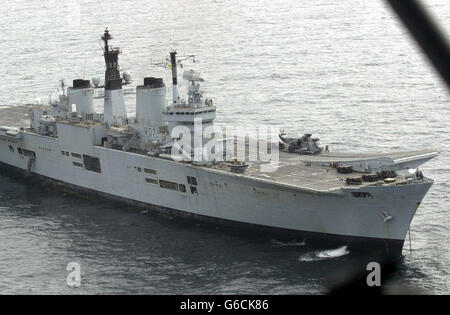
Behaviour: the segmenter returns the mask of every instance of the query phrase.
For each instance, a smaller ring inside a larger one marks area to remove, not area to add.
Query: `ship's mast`
[[[104,44],[104,56],[106,68],[105,75],[105,87],[104,110],[104,122],[111,124],[116,124],[121,125],[125,123],[127,119],[127,115],[122,88],[122,80],[119,69],[118,58],[120,52],[120,48],[112,48],[109,44],[109,42],[112,38],[107,28],[101,38]]]
[[[172,73],[173,93],[173,105],[179,105],[180,103],[180,99],[178,90],[177,79],[177,65],[176,56],[177,52],[174,50],[170,52],[170,57]]]
[[[122,89],[122,80],[120,76],[118,61],[118,57],[120,53],[120,49],[114,49],[109,46],[109,40],[114,39],[110,34],[108,29],[106,29],[103,36],[101,38],[104,43],[104,56],[106,68],[105,75],[105,89],[108,90]]]

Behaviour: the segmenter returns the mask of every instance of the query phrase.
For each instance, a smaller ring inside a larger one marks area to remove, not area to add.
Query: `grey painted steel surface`
[[[345,183],[346,174],[338,174],[333,168],[308,162],[331,162],[335,155],[305,156],[280,152],[280,166],[276,172],[260,173],[257,163],[251,165],[245,174],[237,174],[214,168],[195,165],[92,145],[91,127],[61,121],[57,124],[59,137],[45,137],[24,129],[21,140],[0,136],[0,162],[24,170],[29,166],[27,158],[17,152],[18,147],[35,152],[36,156],[30,172],[64,183],[124,199],[175,210],[189,214],[273,228],[355,238],[359,237],[403,242],[417,208],[434,181],[429,179],[401,181],[391,184],[379,184],[367,183],[357,186],[350,186]],[[0,125],[19,126],[26,122],[27,107],[0,108]],[[94,156],[100,158],[101,174],[83,169],[83,162],[76,154]],[[187,186],[186,192],[166,189],[157,184],[160,180]],[[432,154],[433,150],[390,155],[393,160],[411,157],[422,154]],[[383,155],[341,155],[342,159],[376,158]],[[195,193],[191,192],[187,176],[196,177]],[[153,174],[144,173],[144,169],[154,170]],[[72,153],[67,157],[66,152]]]

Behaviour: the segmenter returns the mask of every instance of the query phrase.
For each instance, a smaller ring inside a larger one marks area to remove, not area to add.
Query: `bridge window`
[[[157,173],[155,170],[149,169],[144,168],[144,172],[148,174],[156,175]]]
[[[81,163],[76,162],[72,162],[74,166],[78,167],[83,168],[83,164]]]
[[[13,146],[9,145],[9,150],[12,152],[14,152],[14,150]]]
[[[197,186],[197,181],[195,177],[188,176],[187,178],[188,184]]]
[[[161,188],[174,190],[177,191],[178,191],[178,184],[172,182],[161,180],[159,182]]]
[[[101,167],[99,158],[90,156],[88,155],[83,155],[83,160],[85,167],[85,169],[91,171],[99,173],[101,173]]]
[[[80,154],[74,153],[73,152],[71,153],[72,157],[81,159],[82,157]]]
[[[147,178],[145,179],[147,183],[156,184],[158,184],[158,180],[156,180],[151,178]]]
[[[179,184],[179,188],[180,192],[181,192],[185,193],[186,191],[186,186],[182,184]]]

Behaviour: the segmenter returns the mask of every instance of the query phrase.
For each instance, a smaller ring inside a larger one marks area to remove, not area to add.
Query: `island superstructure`
[[[123,87],[130,79],[120,75],[119,61],[120,49],[110,47],[112,37],[107,29],[102,37],[106,69],[103,87],[98,80],[75,79],[69,88],[62,87],[58,100],[48,105],[31,105],[29,126],[18,125],[14,115],[23,118],[24,107],[0,110],[0,149],[0,164],[18,170],[29,177],[51,182],[74,192],[82,191],[143,207],[166,214],[192,217],[196,219],[254,229],[261,229],[289,235],[309,242],[338,243],[354,248],[374,248],[390,254],[400,254],[411,222],[419,206],[433,182],[419,171],[412,173],[402,171],[415,169],[438,154],[436,149],[385,154],[334,153],[322,148],[319,141],[308,134],[300,138],[288,138],[282,133],[280,140],[267,145],[280,147],[276,170],[263,171],[267,161],[241,161],[224,153],[225,160],[194,157],[198,146],[196,133],[200,127],[200,148],[211,139],[217,109],[212,99],[204,97],[201,84],[204,80],[196,70],[185,70],[182,77],[187,83],[187,98],[183,98],[178,90],[177,51],[170,51],[170,66],[172,73],[172,94],[169,98],[163,78],[147,77],[136,88],[136,117],[129,116],[125,105]],[[104,112],[98,114],[93,107],[94,91],[97,87],[104,89]],[[178,130],[188,130],[191,136],[189,141],[173,149],[180,141]],[[190,146],[194,149],[191,156],[173,154]]]

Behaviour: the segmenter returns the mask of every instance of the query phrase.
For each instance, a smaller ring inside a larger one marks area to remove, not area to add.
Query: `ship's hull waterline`
[[[309,246],[315,248],[331,248],[345,246],[353,253],[357,252],[365,254],[369,253],[378,256],[391,255],[395,257],[400,256],[404,244],[404,240],[399,240],[338,235],[324,233],[293,230],[220,219],[213,217],[195,214],[176,209],[168,208],[152,204],[139,202],[134,200],[111,195],[62,182],[33,173],[31,177],[27,177],[26,181],[38,182],[75,197],[98,202],[98,201],[107,200],[151,211],[153,213],[171,220],[179,218],[188,220],[187,223],[198,222],[203,222],[209,227],[223,227],[225,232],[241,235],[263,236],[267,239],[285,240],[287,242],[282,244],[300,246]],[[0,169],[7,175],[15,176],[17,174],[25,178],[26,172],[23,170],[0,162]]]
[[[21,140],[0,138],[0,162],[5,165],[29,174],[72,192],[86,192],[157,211],[172,216],[192,217],[201,220],[248,228],[275,232],[300,239],[312,244],[319,240],[324,244],[340,244],[359,249],[378,249],[391,254],[400,254],[412,219],[419,205],[432,184],[431,180],[406,185],[388,186],[365,186],[362,190],[372,198],[356,198],[352,192],[361,192],[358,187],[325,192],[308,190],[250,177],[132,153],[79,143],[60,143],[58,138],[45,137],[24,132]],[[102,172],[93,172],[80,167],[83,163],[78,156],[84,154],[99,157]],[[17,152],[19,148],[35,152],[35,157],[31,166],[28,158]],[[184,186],[184,191],[171,189],[173,183]],[[195,183],[189,182],[189,178],[195,178]]]

